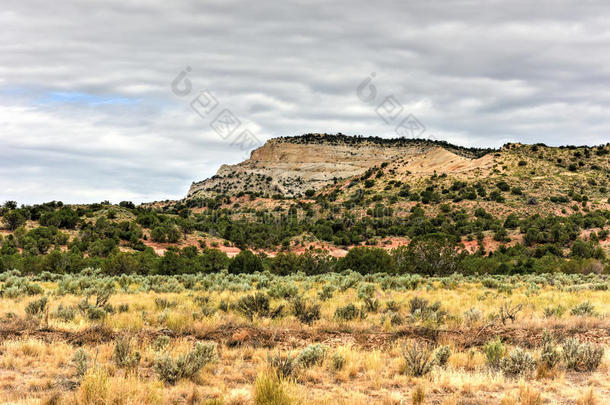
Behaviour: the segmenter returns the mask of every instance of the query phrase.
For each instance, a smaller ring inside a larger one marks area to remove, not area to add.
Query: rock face
[[[306,190],[317,190],[337,180],[363,174],[367,169],[385,162],[390,163],[398,159],[424,156],[432,151],[440,149],[439,143],[421,140],[415,140],[347,137],[343,135],[323,135],[311,134],[297,137],[286,137],[271,139],[261,147],[253,151],[249,159],[236,165],[222,165],[214,177],[191,184],[187,198],[206,197],[221,193],[231,195],[241,192],[258,192],[269,195],[280,194],[287,197],[304,195]],[[462,149],[445,144],[446,153],[460,160],[470,161],[472,156],[458,156],[454,152],[462,151],[461,155],[474,155],[478,150]]]

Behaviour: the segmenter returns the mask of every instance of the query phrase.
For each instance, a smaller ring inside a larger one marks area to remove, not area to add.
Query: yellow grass
[[[321,318],[311,326],[304,325],[290,313],[278,319],[256,318],[251,322],[234,311],[218,311],[206,316],[192,316],[202,310],[194,297],[207,295],[210,308],[217,308],[220,301],[235,302],[244,292],[116,293],[109,301],[116,309],[121,304],[129,304],[129,311],[110,313],[104,320],[92,321],[78,311],[73,321],[64,322],[51,316],[47,330],[34,323],[21,335],[12,331],[0,345],[0,403],[37,404],[180,404],[222,400],[224,404],[263,404],[262,388],[284,392],[277,403],[344,404],[467,403],[536,405],[542,402],[570,402],[585,405],[601,404],[604,393],[610,392],[610,351],[607,345],[601,366],[593,373],[578,373],[561,368],[529,378],[506,376],[499,370],[490,368],[480,345],[466,346],[459,342],[480,332],[479,342],[495,338],[483,329],[505,301],[524,304],[515,323],[495,326],[515,331],[515,335],[551,331],[599,331],[610,326],[610,292],[586,290],[571,292],[548,286],[542,287],[538,294],[526,295],[524,285],[509,295],[482,287],[480,283],[458,283],[454,289],[441,288],[395,291],[377,289],[375,296],[381,303],[380,312],[368,314],[367,318],[341,322],[334,319],[335,309],[351,302],[361,305],[356,290],[337,291],[331,299],[322,303]],[[439,327],[438,344],[450,344],[452,353],[446,367],[435,366],[429,374],[416,378],[400,374],[402,332],[430,325],[410,318],[408,303],[415,295],[433,302],[440,301],[449,314],[448,321]],[[192,379],[183,379],[172,385],[161,382],[154,368],[155,361],[165,353],[173,358],[189,352],[196,342],[211,337],[218,343],[218,361],[206,366]],[[292,377],[279,381],[271,381],[268,355],[278,353],[295,357],[306,345],[320,342],[328,348],[322,362],[309,368],[297,366]],[[114,340],[75,339],[91,327],[100,325],[109,329],[115,337],[128,337],[142,357],[134,373],[117,366],[114,360]],[[0,298],[0,317],[12,312],[18,319],[26,319],[25,307],[34,297],[14,299]],[[85,376],[77,376],[72,357],[81,346],[89,355],[89,368]],[[601,317],[574,317],[569,315],[569,308],[589,300]],[[50,314],[60,305],[75,306],[83,297],[50,295]],[[404,324],[392,326],[384,305],[389,299],[397,302]],[[564,317],[545,319],[544,307],[560,305],[568,310]],[[475,307],[483,313],[482,319],[469,325],[464,324],[464,311]],[[240,344],[231,344],[232,327],[254,334]],[[164,351],[155,348],[155,339],[161,335],[170,335],[170,343]],[[320,286],[313,283],[303,294],[315,301]],[[163,309],[154,304],[157,297],[176,303],[173,307]],[[345,359],[340,369],[334,369],[333,355]],[[282,303],[289,307],[289,301],[272,300],[272,308]],[[57,285],[46,282],[44,287],[52,292]],[[529,348],[538,359],[540,348]],[[0,324],[0,329],[12,324],[10,320]],[[515,345],[506,343],[509,352]]]

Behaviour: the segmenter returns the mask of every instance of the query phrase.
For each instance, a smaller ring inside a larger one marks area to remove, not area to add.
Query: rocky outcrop
[[[236,165],[222,165],[214,177],[191,184],[187,198],[205,197],[221,193],[231,195],[241,192],[258,192],[269,195],[280,194],[287,197],[304,195],[307,189],[317,190],[338,180],[362,174],[371,167],[399,159],[423,155],[449,144],[420,140],[369,138],[349,137],[342,135],[324,135],[310,134],[297,137],[283,137],[270,140],[261,147],[253,151],[249,159]],[[469,160],[479,151],[450,146],[455,149],[448,153],[454,156],[456,151],[464,150],[459,159]]]

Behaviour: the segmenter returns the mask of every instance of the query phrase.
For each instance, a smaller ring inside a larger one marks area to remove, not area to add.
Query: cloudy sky
[[[413,116],[426,128],[415,135],[442,139],[466,146],[499,146],[508,141],[553,144],[598,144],[610,141],[610,7],[606,1],[517,0],[505,1],[312,1],[179,1],[142,0],[68,1],[3,0],[0,18],[0,202],[9,199],[25,203],[59,200],[66,202],[133,201],[138,202],[184,197],[191,182],[212,176],[220,164],[241,162],[249,149],[271,137],[316,132],[395,136],[396,125]]]

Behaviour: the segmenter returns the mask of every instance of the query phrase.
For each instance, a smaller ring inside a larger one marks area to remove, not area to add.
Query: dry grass
[[[338,322],[333,318],[336,308],[350,302],[358,302],[357,292],[351,288],[344,292],[337,291],[322,307],[321,319],[312,326],[303,325],[291,314],[278,319],[256,318],[251,322],[234,312],[217,311],[203,316],[192,317],[200,308],[194,298],[202,293],[118,293],[109,300],[112,305],[129,304],[129,311],[109,314],[104,321],[89,321],[81,312],[68,322],[51,317],[48,329],[40,330],[36,324],[19,323],[25,316],[25,307],[31,299],[0,299],[0,316],[12,311],[17,317],[0,324],[4,339],[0,344],[0,403],[35,404],[213,404],[265,404],[269,403],[346,404],[464,403],[533,405],[545,402],[576,402],[583,405],[602,404],[602,393],[610,391],[610,354],[607,331],[610,325],[608,317],[564,317],[545,319],[543,308],[560,304],[567,308],[588,300],[600,314],[610,314],[610,292],[585,290],[572,293],[545,285],[534,295],[525,295],[525,287],[516,288],[510,296],[483,287],[478,283],[460,283],[452,289],[432,288],[414,291],[376,291],[376,297],[382,304],[393,299],[406,324],[392,325],[383,311],[368,314],[366,319]],[[602,364],[594,373],[569,372],[560,366],[549,371],[539,366],[533,378],[507,376],[487,365],[482,345],[500,331],[509,351],[518,345],[526,345],[537,359],[540,354],[539,343],[543,329],[551,330],[559,337],[574,336],[604,344],[606,349]],[[218,342],[218,361],[206,366],[191,379],[183,379],[172,385],[162,383],[153,366],[159,355],[166,354],[174,358],[190,351],[197,340],[211,340]],[[452,353],[445,367],[434,366],[431,372],[419,378],[401,374],[401,342],[405,337],[450,345]],[[305,346],[317,341],[327,348],[322,362],[307,368],[299,366],[288,380],[274,379],[269,370],[268,355],[278,353],[295,357]],[[440,301],[450,316],[436,337],[408,334],[429,324],[409,318],[408,301],[416,295],[432,302]],[[135,372],[117,368],[113,362],[114,339],[128,337],[142,357]],[[506,301],[525,304],[515,323],[487,328],[491,316]],[[205,293],[213,309],[223,300],[233,302],[247,293],[223,291]],[[79,346],[85,350],[89,359],[89,369],[83,377],[78,377],[72,359]],[[61,304],[65,306],[75,305],[83,298],[69,295],[51,299],[51,313]],[[482,311],[482,318],[464,327],[464,311],[473,307]],[[169,308],[159,308],[154,304],[157,297],[176,303]],[[155,342],[160,335],[170,335],[168,347],[159,347]],[[303,294],[313,300],[319,286],[312,284]],[[105,333],[90,328],[103,324]],[[52,290],[57,286],[46,282],[45,288]],[[279,305],[282,301],[274,299],[271,306]]]

